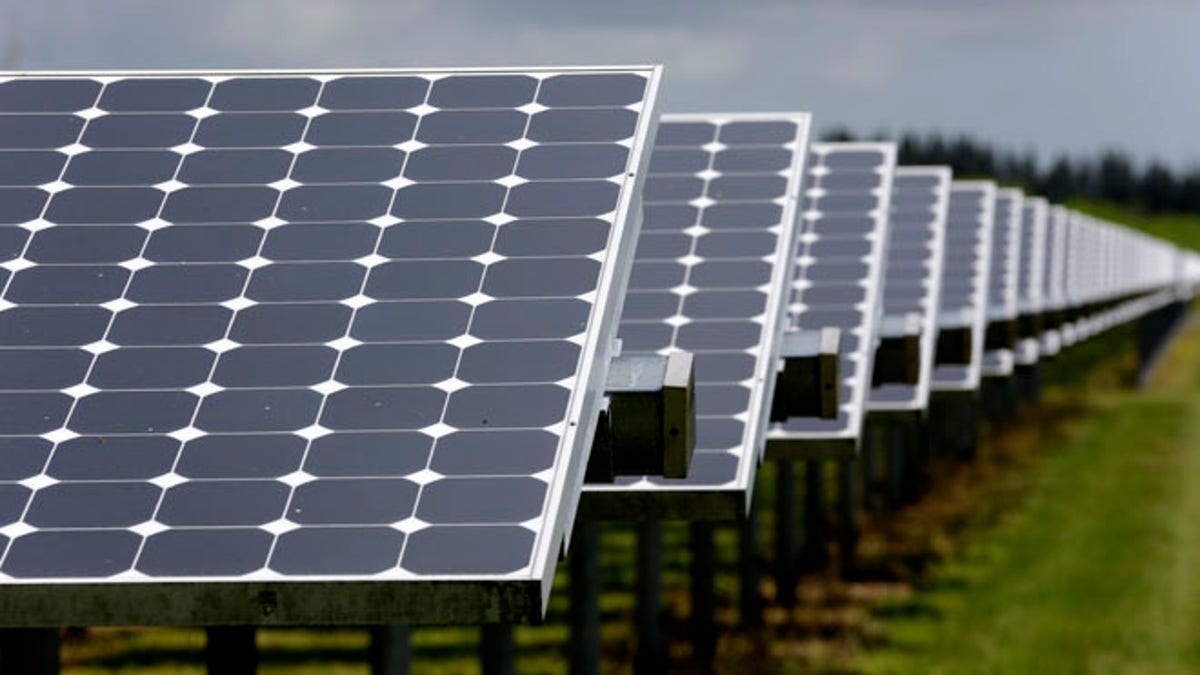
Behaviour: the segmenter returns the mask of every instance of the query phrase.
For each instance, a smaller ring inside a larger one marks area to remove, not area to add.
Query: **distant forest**
[[[898,139],[900,164],[916,165],[927,164],[950,165],[958,177],[991,177],[1003,184],[1018,186],[1056,202],[1064,202],[1073,198],[1099,199],[1137,207],[1150,213],[1173,212],[1200,213],[1200,165],[1184,171],[1175,170],[1159,162],[1152,162],[1141,168],[1127,155],[1118,151],[1105,151],[1092,158],[1059,157],[1047,167],[1040,166],[1033,154],[1003,150],[967,136],[945,136],[935,133],[923,135],[908,132]],[[849,130],[838,130],[825,135],[824,140],[833,141],[860,140]]]

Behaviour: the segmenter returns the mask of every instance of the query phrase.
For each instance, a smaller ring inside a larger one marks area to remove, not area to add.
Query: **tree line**
[[[1089,158],[1060,157],[1043,167],[1031,152],[1013,152],[967,136],[947,136],[937,133],[923,134],[905,133],[898,141],[900,163],[912,165],[934,164],[951,166],[958,177],[993,177],[1000,183],[1019,186],[1057,202],[1078,198],[1100,199],[1139,207],[1148,212],[1200,212],[1200,165],[1179,171],[1155,160],[1140,167],[1124,151],[1108,150]],[[824,135],[824,139],[831,141],[852,141],[858,139],[850,130],[842,129]]]

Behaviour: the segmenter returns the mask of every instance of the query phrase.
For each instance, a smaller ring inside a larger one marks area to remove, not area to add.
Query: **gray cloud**
[[[198,2],[155,0],[0,0],[0,54],[26,68],[200,68],[665,63],[664,107],[671,110],[810,109],[824,127],[846,124],[861,130],[938,129],[969,132],[1004,144],[1035,149],[1044,156],[1057,152],[1090,153],[1109,146],[1123,147],[1143,158],[1157,156],[1182,165],[1200,160],[1200,129],[1193,123],[1200,106],[1200,41],[1194,39],[1200,4],[1171,1],[1063,0],[1052,2],[969,2],[942,0],[804,2],[765,0],[732,3],[713,0],[609,0],[603,4],[549,0],[354,0],[213,0]]]

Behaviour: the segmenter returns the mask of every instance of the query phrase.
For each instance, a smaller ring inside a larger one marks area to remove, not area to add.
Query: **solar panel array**
[[[587,485],[583,508],[590,517],[629,515],[632,508],[647,517],[675,518],[705,514],[735,517],[747,509],[760,456],[772,396],[791,265],[796,244],[800,188],[808,144],[809,118],[804,114],[720,115],[665,115],[660,126],[644,191],[645,220],[619,330],[625,351],[665,353],[682,349],[695,354],[696,382],[697,446],[687,479],[652,477],[618,479],[615,485]]]
[[[948,391],[974,391],[979,385],[986,318],[987,286],[989,277],[996,188],[991,181],[953,181],[948,209],[939,319],[939,330],[964,329],[970,332],[971,350],[966,363],[936,363],[933,375],[933,389]]]
[[[895,171],[890,211],[888,244],[885,254],[885,272],[882,301],[884,316],[917,313],[921,322],[920,362],[916,384],[888,383],[874,387],[870,393],[869,410],[877,411],[924,410],[927,404],[937,335],[937,310],[939,305],[946,222],[952,173],[948,167],[920,167],[900,166]]]
[[[451,623],[539,620],[545,611],[557,557],[576,514],[609,519],[712,519],[745,515],[763,452],[782,459],[844,458],[856,452],[866,411],[923,410],[930,391],[975,391],[983,374],[1002,376],[1076,341],[1195,294],[1200,287],[1200,258],[1151,237],[984,181],[954,181],[947,167],[898,167],[891,143],[808,143],[808,114],[671,115],[656,129],[657,67],[276,72],[0,74],[0,615],[5,625]],[[698,444],[688,478],[624,477],[609,485],[582,485],[611,359],[620,347],[629,353],[694,353]],[[835,419],[803,417],[768,426],[783,333],[833,327],[841,333],[839,409]],[[918,383],[870,388],[881,317],[916,313],[922,321]],[[1016,320],[1024,333],[1014,355],[1005,341],[985,355],[986,330]],[[969,334],[970,353],[941,357],[939,339]]]
[[[793,418],[772,426],[768,434],[768,454],[799,457],[825,453],[844,454],[856,451],[871,377],[877,326],[882,309],[879,299],[897,147],[890,143],[814,143],[809,163],[804,222],[792,303],[789,309],[795,329],[814,332],[828,326],[841,329],[840,373],[842,380],[837,418]]]
[[[510,71],[17,76],[0,83],[0,240],[4,254],[0,322],[0,537],[2,583],[59,587],[82,602],[147,582],[322,580],[522,580],[544,598],[565,526],[573,514],[636,226],[625,223],[639,188],[641,152],[651,131],[657,68]],[[156,609],[127,605],[126,622],[159,620]],[[483,601],[466,604],[463,619],[496,610]]]
[[[1018,313],[1018,285],[1023,194],[1019,189],[997,189],[992,235],[990,268],[988,288],[987,316],[989,324],[989,332],[995,331],[994,325],[1014,321]],[[1013,373],[1013,349],[1009,346],[993,348],[986,344],[982,365],[982,374],[986,376],[1004,376]]]
[[[1048,201],[1040,197],[1029,197],[1024,200],[1021,218],[1019,252],[1018,293],[1018,314],[1020,337],[1014,353],[1014,362],[1018,365],[1031,365],[1037,362],[1039,356],[1042,313],[1045,305],[1043,287],[1045,273],[1046,235],[1049,207]]]

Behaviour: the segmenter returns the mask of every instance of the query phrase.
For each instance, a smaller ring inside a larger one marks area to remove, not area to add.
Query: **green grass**
[[[1089,412],[1072,425],[1061,447],[1049,448],[1023,506],[1011,513],[1000,526],[980,535],[964,555],[943,566],[913,598],[883,608],[887,645],[863,656],[858,664],[865,673],[1057,673],[1200,673],[1200,333],[1195,326],[1177,344],[1150,391],[1136,392],[1110,388],[1087,391],[1084,400]]]
[[[1067,202],[1070,207],[1097,217],[1128,226],[1182,246],[1200,251],[1200,214],[1182,213],[1146,213],[1136,209],[1108,202],[1082,199],[1074,199]]]

